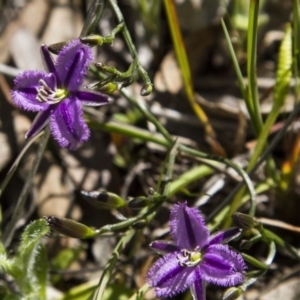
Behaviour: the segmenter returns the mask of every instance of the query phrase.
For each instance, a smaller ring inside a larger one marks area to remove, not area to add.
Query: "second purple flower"
[[[184,202],[183,204],[175,205],[171,211],[170,222],[171,233],[174,243],[167,241],[156,241],[149,245],[160,253],[166,253],[163,257],[158,260],[150,270],[148,274],[147,281],[149,285],[155,288],[156,295],[163,298],[173,296],[185,290],[190,287],[194,300],[205,300],[205,282],[212,283],[221,286],[228,287],[241,284],[244,278],[244,271],[246,266],[241,255],[223,244],[229,240],[239,235],[240,230],[236,228],[229,229],[228,231],[221,231],[211,236],[202,216],[196,208],[189,208]]]
[[[60,52],[55,63],[50,53],[45,45],[41,45],[41,52],[45,66],[48,72],[42,71],[25,71],[17,76],[15,80],[15,86],[11,93],[14,103],[18,106],[25,110],[34,111],[39,112],[29,130],[26,134],[26,139],[36,135],[49,121],[52,134],[61,146],[75,151],[79,144],[87,140],[90,135],[90,131],[83,118],[82,105],[93,106],[100,106],[108,103],[108,96],[101,93],[83,89],[81,87],[89,65],[92,60],[92,50],[77,39],[67,44]]]

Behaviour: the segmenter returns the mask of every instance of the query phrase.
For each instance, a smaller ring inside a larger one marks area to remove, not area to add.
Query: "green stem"
[[[152,85],[151,81],[147,73],[141,65],[140,61],[139,61],[137,52],[135,47],[132,41],[130,34],[124,21],[124,18],[117,4],[117,0],[107,0],[113,11],[118,22],[119,23],[124,23],[124,27],[122,33],[125,41],[132,57],[138,69],[138,71],[142,79],[147,86]]]
[[[135,65],[134,63],[130,64],[130,65],[127,71],[123,72],[120,71],[113,67],[110,67],[106,65],[101,63],[102,64],[96,63],[96,67],[100,69],[101,71],[109,73],[113,75],[114,75],[119,78],[124,79],[131,77],[134,71]]]
[[[266,265],[266,264],[259,261],[253,257],[244,253],[241,253],[244,259],[245,260],[254,266],[262,270],[266,270],[268,269],[268,265]]]
[[[4,232],[3,237],[3,243],[5,247],[8,247],[10,244],[14,233],[16,229],[15,225],[19,219],[22,212],[30,189],[32,185],[32,181],[37,171],[39,165],[43,156],[48,140],[50,136],[50,128],[46,127],[44,134],[38,148],[36,156],[31,169],[27,177],[24,185],[15,208],[13,215]]]
[[[164,196],[169,197],[169,193],[173,176],[173,171],[176,157],[178,150],[178,144],[176,140],[172,148],[171,149],[169,156],[168,167],[167,165],[166,181],[167,183],[164,189],[163,194]]]
[[[170,187],[168,193],[168,198],[172,197],[174,195],[182,189],[187,186],[191,183],[202,178],[211,174],[215,171],[211,168],[209,166],[203,165],[199,165],[201,166],[197,166],[181,175],[177,180],[175,180],[170,183]]]
[[[288,243],[286,242],[280,237],[271,231],[262,227],[259,231],[265,240],[274,242],[277,245],[287,250],[293,257],[299,261],[300,261],[300,255],[296,249]]]
[[[129,243],[133,236],[135,232],[132,228],[126,232],[126,233],[121,239],[114,250],[111,256],[111,257],[106,265],[105,269],[104,269],[99,282],[98,287],[90,299],[95,300],[99,300],[103,299],[103,295],[106,288],[110,280],[115,266],[120,256],[120,255],[128,243]]]
[[[161,123],[155,117],[147,108],[143,103],[137,101],[134,97],[130,96],[129,92],[127,90],[123,89],[122,88],[121,93],[133,106],[138,108],[141,113],[151,122],[155,125],[157,129],[165,138],[169,145],[173,145],[174,141],[173,138]]]
[[[168,189],[167,194],[163,196],[161,194],[157,197],[152,197],[155,198],[155,204],[142,210],[138,215],[134,217],[118,223],[106,225],[96,230],[95,231],[94,237],[101,235],[108,232],[123,230],[131,226],[137,222],[143,219],[148,219],[149,222],[152,216],[153,217],[155,213],[161,205],[164,200],[171,197],[184,187],[188,185],[196,180],[200,179],[212,173],[214,170],[204,165],[200,165],[188,171],[182,175],[177,179],[171,182]]]
[[[163,201],[160,201],[154,205],[149,208],[149,207],[146,208],[141,211],[137,216],[115,224],[110,224],[106,225],[95,231],[95,236],[98,236],[108,232],[117,231],[125,229],[131,226],[140,220],[144,219],[155,213],[161,205]]]
[[[251,158],[247,167],[248,172],[252,170],[264,149],[266,145],[267,141],[270,131],[278,116],[280,112],[280,107],[276,108],[274,108],[268,116],[268,117],[263,127],[261,132],[260,132],[254,152],[251,157]]]
[[[159,134],[154,134],[146,130],[138,128],[134,126],[126,124],[122,124],[114,121],[107,122],[105,123],[101,123],[90,120],[86,120],[88,125],[93,129],[97,129],[104,130],[104,131],[117,133],[134,138],[136,138],[146,142],[151,142],[167,147],[169,146],[169,143]]]

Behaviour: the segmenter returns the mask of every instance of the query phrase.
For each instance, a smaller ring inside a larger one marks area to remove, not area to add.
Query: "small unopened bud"
[[[149,187],[148,190],[148,194],[151,196],[153,196],[156,192],[153,187]]]
[[[232,215],[232,219],[235,225],[240,228],[243,229],[249,230],[250,229],[257,225],[257,222],[252,218],[254,217],[249,216],[249,215],[237,212]]]
[[[61,42],[53,44],[52,44],[47,47],[50,52],[57,55],[62,49],[69,41],[64,41],[66,42]]]
[[[102,92],[108,93],[108,94],[112,93],[118,89],[119,87],[120,86],[116,83],[114,82],[110,82],[104,85],[105,86],[96,87],[96,90]]]
[[[80,40],[83,44],[86,44],[90,46],[100,46],[102,45],[104,40],[102,36],[98,35],[92,35],[85,37],[81,37]]]
[[[232,287],[228,289],[224,292],[222,300],[234,300],[238,298],[238,297],[242,295],[243,291],[242,288],[238,287]]]
[[[140,93],[141,95],[142,96],[146,96],[151,94],[153,90],[153,85],[150,83],[145,84],[142,88]]]
[[[70,219],[64,218],[59,218],[52,216],[48,216],[44,217],[50,227],[60,233],[67,236],[75,238],[84,239],[89,238],[95,236],[95,231],[87,226],[85,225]]]
[[[248,250],[252,245],[251,241],[246,240],[242,240],[239,247],[241,250]]]
[[[138,197],[140,198],[135,198],[131,200],[128,204],[129,207],[133,209],[139,209],[149,206],[152,202],[151,200],[145,197]]]
[[[115,194],[110,192],[102,191],[93,191],[89,192],[85,191],[81,191],[81,195],[90,203],[96,207],[100,209],[114,209],[122,207],[126,205],[126,202],[122,198]]]
[[[93,64],[95,65],[95,67],[99,69],[101,71],[105,71],[107,66],[103,63],[101,62],[97,62]]]
[[[133,228],[136,229],[142,229],[146,227],[148,223],[146,220],[141,220],[132,225]]]

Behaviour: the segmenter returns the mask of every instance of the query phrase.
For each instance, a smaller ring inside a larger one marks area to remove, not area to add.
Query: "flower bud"
[[[116,83],[114,82],[110,82],[100,87],[96,87],[96,90],[102,92],[108,93],[112,93],[118,89],[119,87],[120,86]]]
[[[86,44],[92,47],[93,46],[100,46],[102,45],[104,40],[102,36],[98,35],[92,35],[85,37],[81,37],[80,40],[83,44]]]
[[[95,231],[85,225],[70,219],[64,218],[59,218],[52,216],[48,216],[44,217],[50,227],[60,233],[67,236],[74,238],[84,239],[88,238],[96,236],[95,235]]]
[[[126,205],[126,203],[122,198],[115,194],[110,192],[102,191],[93,191],[89,192],[85,191],[81,191],[81,195],[90,203],[96,207],[100,209],[114,209],[122,207]]]
[[[61,42],[49,45],[48,47],[47,45],[48,50],[52,53],[57,55],[62,49],[69,41],[64,41],[66,42]]]
[[[239,247],[241,250],[248,250],[252,245],[251,241],[246,240],[242,240]]]
[[[131,200],[128,204],[129,207],[133,209],[139,209],[149,206],[152,202],[151,200],[145,197],[138,197],[140,198],[135,198]]]
[[[254,217],[249,216],[249,215],[237,212],[232,215],[232,219],[235,225],[240,228],[243,229],[249,230],[250,229],[257,225],[257,222],[252,218]]]
[[[142,96],[146,96],[151,94],[153,90],[153,85],[150,83],[145,84],[142,88],[140,93],[141,95]]]
[[[232,287],[228,289],[224,292],[222,300],[234,300],[238,298],[238,297],[242,295],[243,291],[242,288],[238,287]]]

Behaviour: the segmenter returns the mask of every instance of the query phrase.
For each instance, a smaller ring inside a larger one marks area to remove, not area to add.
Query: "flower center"
[[[177,255],[177,258],[179,262],[179,265],[185,267],[192,267],[197,265],[201,262],[202,258],[203,257],[201,252],[195,252],[184,249],[182,250],[181,251],[182,255]]]
[[[63,89],[56,88],[55,90],[52,90],[43,79],[39,79],[40,87],[37,88],[37,95],[36,99],[40,102],[44,102],[48,104],[56,104],[64,100],[68,95],[69,94],[67,90]]]

